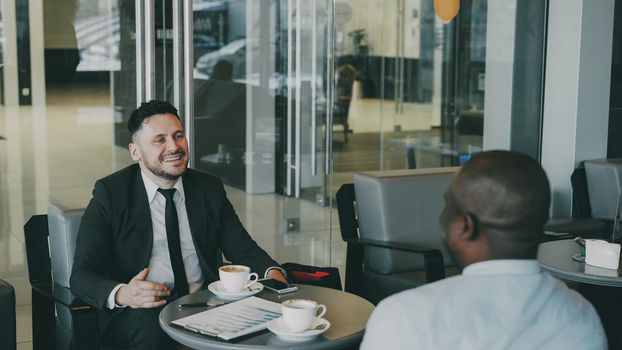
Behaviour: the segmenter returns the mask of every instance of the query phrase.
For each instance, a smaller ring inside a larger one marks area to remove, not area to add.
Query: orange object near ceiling
[[[434,0],[434,9],[437,16],[446,24],[450,22],[458,13],[460,6],[460,0]]]

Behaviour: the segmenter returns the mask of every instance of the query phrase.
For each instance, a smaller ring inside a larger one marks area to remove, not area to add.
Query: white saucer
[[[224,289],[220,281],[216,281],[208,284],[208,290],[216,295],[220,298],[230,300],[240,299],[248,297],[256,294],[262,291],[264,287],[260,282],[256,282],[239,292],[231,292],[224,290]]]
[[[270,321],[267,325],[267,328],[281,339],[291,341],[305,341],[310,340],[319,335],[325,332],[329,329],[331,325],[329,321],[323,318],[319,318],[312,324],[311,329],[304,331],[296,333],[291,331],[287,326],[284,321],[282,317]],[[326,324],[325,328],[319,330],[312,329],[322,324]]]

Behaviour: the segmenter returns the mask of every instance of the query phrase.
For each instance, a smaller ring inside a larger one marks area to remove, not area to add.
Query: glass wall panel
[[[330,264],[330,214],[327,186],[327,134],[325,126],[329,104],[327,92],[330,87],[329,32],[331,1],[271,0],[230,0],[224,1],[194,0],[193,5],[194,35],[194,167],[222,179],[243,223],[258,242],[280,261],[289,260],[320,265]]]
[[[336,17],[335,37],[336,41],[336,113],[343,114],[344,123],[334,126],[334,189],[351,180],[351,173],[361,171],[448,166],[461,164],[472,153],[482,149],[486,42],[487,0],[462,0],[459,14],[451,23],[443,24],[435,15],[432,1],[404,0],[382,2],[370,1],[337,1],[336,6],[351,16]],[[349,107],[344,111],[339,101],[349,99]],[[338,72],[349,72],[345,78]],[[343,86],[351,87],[351,94]]]
[[[127,148],[128,140],[125,123],[129,108],[135,108],[136,103],[135,70],[134,1],[100,0],[43,0],[45,76],[47,108],[38,111],[33,115],[42,134],[36,141],[42,143],[50,160],[49,170],[45,168],[48,163],[46,159],[38,160],[38,176],[49,177],[49,199],[74,208],[84,207],[88,203],[95,180],[131,163]],[[53,136],[48,142],[45,132]],[[47,197],[43,197],[43,206],[47,205]]]
[[[148,22],[146,13],[147,9],[143,8],[140,15],[136,15],[136,1],[119,1],[120,41],[118,45],[118,57],[120,68],[113,71],[115,120],[115,142],[121,147],[126,147],[130,140],[126,128],[126,124],[131,112],[143,101],[137,101],[137,81],[142,79],[141,72],[137,70],[137,59],[142,68],[142,74],[146,74],[149,53],[143,48],[143,57],[137,58],[137,45],[140,45],[136,32],[137,20],[143,21],[142,30],[142,45],[149,40],[153,40],[153,53],[149,58],[153,63],[153,92],[151,99],[158,99],[173,102],[173,64],[172,1],[156,0],[153,3],[153,37],[149,38],[149,32],[146,28]],[[143,91],[149,88],[142,86]]]

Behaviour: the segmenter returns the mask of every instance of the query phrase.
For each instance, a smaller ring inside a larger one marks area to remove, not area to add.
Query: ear
[[[458,216],[457,220],[459,224],[458,227],[460,228],[458,238],[462,241],[472,241],[477,239],[479,229],[478,231],[477,223],[475,218],[472,214],[468,213],[462,213]]]
[[[137,145],[134,143],[129,143],[128,146],[129,151],[131,156],[134,161],[141,161],[140,152]]]

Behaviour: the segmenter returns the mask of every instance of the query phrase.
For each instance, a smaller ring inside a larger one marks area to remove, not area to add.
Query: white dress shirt
[[[377,306],[367,324],[365,336],[361,346],[362,350],[379,349],[577,349],[607,349],[607,340],[599,318],[592,305],[580,295],[541,269],[537,260],[491,260],[469,265],[462,274],[393,295],[384,300]]]
[[[165,210],[166,200],[164,196],[156,190],[160,187],[141,172],[149,204],[152,222],[153,234],[153,243],[147,280],[165,285],[172,290],[174,286],[174,277],[168,247],[165,222]],[[174,197],[178,218],[182,255],[190,294],[198,291],[204,283],[204,277],[201,270],[196,250],[192,238],[187,213],[182,179],[181,176],[173,187],[176,191]],[[109,309],[120,306],[115,304],[115,293],[125,284],[118,284],[110,294],[107,303]]]

